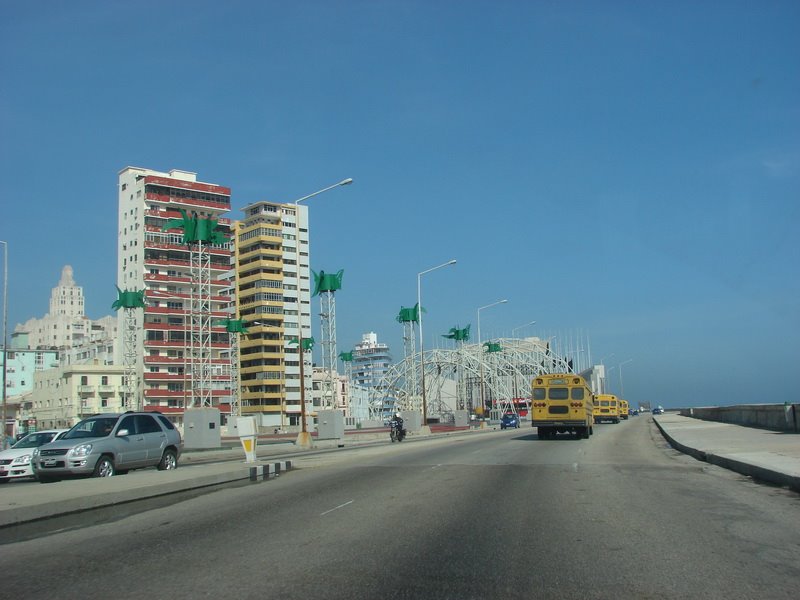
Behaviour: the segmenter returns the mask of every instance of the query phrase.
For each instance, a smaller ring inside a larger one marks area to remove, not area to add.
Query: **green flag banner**
[[[445,334],[442,336],[448,339],[452,339],[458,341],[465,341],[469,340],[470,325],[467,325],[465,328],[461,329],[454,327],[450,329],[448,334]]]
[[[302,341],[302,350],[312,350],[315,342],[313,337],[310,338],[304,338]],[[299,344],[298,338],[293,338],[289,343],[290,345],[294,344],[295,345]]]
[[[223,319],[215,321],[214,325],[225,327],[228,333],[234,333],[247,334],[248,332],[246,327],[247,323],[245,320],[227,319]]]
[[[326,274],[323,270],[318,273],[312,271],[315,282],[315,288],[312,296],[316,296],[321,292],[333,292],[342,288],[343,269],[334,274]]]
[[[183,243],[188,244],[200,242],[214,244],[225,244],[228,240],[221,231],[217,231],[218,226],[218,219],[214,219],[209,217],[198,218],[196,212],[190,217],[184,208],[179,210],[182,215],[182,219],[171,219],[162,227],[162,231],[166,231],[172,229],[179,229],[183,230]]]
[[[401,306],[400,312],[396,318],[397,321],[402,323],[409,322],[419,322],[420,310],[419,304],[415,304],[414,307],[407,308]]]
[[[135,308],[144,308],[145,306],[144,295],[145,289],[138,291],[134,290],[128,291],[129,290],[122,291],[116,286],[118,297],[116,301],[114,301],[111,307],[114,311],[120,308],[126,309]]]

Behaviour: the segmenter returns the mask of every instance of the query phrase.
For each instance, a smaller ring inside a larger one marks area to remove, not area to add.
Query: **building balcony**
[[[283,372],[283,365],[255,365],[253,366],[242,366],[240,369],[240,375],[253,374],[263,372]]]
[[[189,379],[189,374],[177,373],[160,373],[143,372],[143,380],[147,382],[170,381],[184,381]]]
[[[168,241],[158,242],[145,239],[144,244],[144,249],[151,249],[170,250],[178,252],[183,252],[188,254],[190,250],[188,246],[180,242],[172,242]],[[213,247],[208,247],[209,254],[222,257],[228,258],[233,254],[229,248]],[[220,268],[220,270],[225,270],[230,267],[226,267],[225,269]]]
[[[149,282],[177,283],[189,285],[192,284],[192,279],[188,273],[184,273],[173,275],[156,274],[146,273],[143,277],[144,281]],[[212,287],[223,288],[227,288],[231,287],[231,281],[211,279],[208,284]],[[156,296],[154,299],[158,299]]]
[[[96,386],[88,385],[78,385],[78,391],[81,396],[94,395],[96,390]]]
[[[165,406],[158,404],[154,404],[146,404],[142,410],[152,412],[160,412],[164,414],[180,414],[184,413],[185,408],[181,407],[175,407]]]
[[[167,219],[178,219],[182,218],[182,214],[177,210],[166,209],[149,209],[144,212],[145,216]],[[231,222],[229,218],[219,218],[219,224],[229,226]],[[147,195],[160,198],[164,197],[153,193]],[[155,200],[159,202],[164,200]]]
[[[99,385],[98,390],[100,395],[112,395],[118,391],[118,387],[113,385]]]
[[[191,396],[192,391],[188,389],[182,390],[172,390],[156,388],[148,388],[143,391],[145,397],[150,398],[174,398],[187,396],[187,397]],[[231,392],[229,389],[211,389],[211,396],[217,398],[226,397],[230,396]]]
[[[185,316],[191,307],[190,302],[189,294],[175,294],[175,299],[183,301],[183,308],[173,308],[169,306],[145,306],[144,310],[145,314]],[[223,319],[231,315],[228,312],[219,306],[216,309],[211,311],[211,317],[215,319],[218,318]],[[216,304],[229,305],[231,300],[226,296],[211,296],[213,302],[215,298],[226,298],[226,302],[217,301]],[[155,299],[155,296],[150,297]],[[167,300],[165,297],[163,300]]]
[[[148,202],[156,202],[165,204],[176,208],[178,207],[190,209],[194,207],[200,207],[220,210],[222,212],[229,212],[231,208],[230,204],[184,197],[178,197],[147,191],[144,196]]]
[[[174,357],[162,356],[146,355],[144,358],[144,365],[183,365],[192,362],[188,359],[183,357]],[[218,365],[230,365],[230,360],[217,358],[211,360],[211,364]]]
[[[262,398],[273,400],[282,400],[283,396],[283,392],[280,390],[274,392],[254,391],[249,391],[246,389],[241,392],[241,396],[240,396],[242,400],[252,400]]]
[[[257,405],[251,406],[241,405],[241,413],[246,414],[271,413],[280,414],[282,406],[278,405]]]
[[[186,324],[151,323],[146,322],[142,325],[145,330],[162,331],[186,331]]]
[[[191,266],[190,260],[174,259],[162,259],[145,257],[143,262],[146,267],[156,266],[173,267],[180,267],[188,270]],[[209,268],[213,271],[230,271],[231,266],[227,264],[221,264],[211,263]]]
[[[283,282],[284,276],[282,272],[259,272],[239,278],[238,283],[239,287],[262,280],[266,280],[279,281]],[[275,266],[269,265],[267,268],[275,269]]]
[[[188,395],[189,392],[185,390],[171,390],[152,388],[150,389],[144,389],[143,392],[144,397],[149,399],[162,398],[181,398]]]
[[[169,282],[178,283],[191,284],[191,277],[187,276],[167,275],[146,273],[143,277],[144,281],[153,282]]]

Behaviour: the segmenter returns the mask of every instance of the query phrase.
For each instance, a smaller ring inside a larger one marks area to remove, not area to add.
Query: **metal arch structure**
[[[567,360],[553,354],[545,342],[537,338],[521,339],[508,338],[494,341],[502,347],[498,352],[487,352],[483,346],[464,343],[453,349],[440,349],[426,350],[423,357],[418,352],[406,357],[388,369],[381,383],[381,397],[371,400],[374,415],[388,399],[393,396],[399,409],[422,411],[421,398],[414,393],[413,381],[420,379],[419,365],[424,364],[427,389],[428,418],[439,418],[442,422],[451,420],[454,409],[481,412],[480,389],[483,384],[485,402],[502,412],[517,412],[513,398],[529,398],[531,378],[543,373],[568,372]]]

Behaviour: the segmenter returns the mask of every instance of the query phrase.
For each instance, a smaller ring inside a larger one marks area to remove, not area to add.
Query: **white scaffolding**
[[[190,249],[190,275],[192,284],[190,293],[189,354],[188,360],[191,374],[190,381],[190,389],[187,395],[187,408],[199,407],[204,408],[213,406],[212,397],[211,374],[211,276],[209,244],[198,240]]]
[[[335,295],[334,291],[321,291],[320,296],[321,337],[322,357],[322,369],[326,375],[323,382],[322,397],[323,406],[334,408],[338,406],[336,397],[337,387],[334,381],[334,373],[337,369],[336,308]]]
[[[237,332],[229,332],[230,354],[230,369],[231,383],[230,406],[230,417],[236,417],[241,415],[241,390],[240,355],[240,344],[241,334]]]
[[[140,355],[137,346],[139,328],[137,324],[137,316],[136,312],[140,308],[124,308],[124,320],[123,343],[124,347],[123,364],[123,407],[127,410],[142,410],[142,404],[139,392],[138,360]]]

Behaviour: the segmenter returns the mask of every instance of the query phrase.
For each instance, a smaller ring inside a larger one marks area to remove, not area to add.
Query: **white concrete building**
[[[178,425],[182,424],[185,407],[208,401],[223,413],[229,412],[231,377],[229,360],[225,356],[230,350],[227,331],[216,322],[230,316],[230,282],[224,279],[231,269],[231,246],[229,242],[208,244],[204,255],[209,259],[207,287],[199,301],[205,306],[200,316],[191,314],[192,295],[198,289],[192,278],[192,252],[196,245],[186,245],[182,230],[175,227],[163,230],[171,219],[182,219],[182,210],[201,219],[215,219],[219,224],[217,230],[226,235],[230,233],[230,220],[220,217],[230,210],[230,189],[216,184],[199,182],[195,173],[178,170],[163,172],[137,167],[126,167],[119,172],[118,203],[118,252],[117,285],[123,291],[145,290],[146,309],[132,309],[139,334],[131,354],[135,363],[136,379],[142,383],[135,401],[145,408],[169,414]],[[191,375],[193,367],[210,381],[202,389],[207,396],[199,399]],[[197,318],[211,318],[210,337],[199,340],[201,328],[190,324]],[[118,311],[120,339],[125,335],[125,308]],[[125,344],[119,343],[116,363],[125,366]]]
[[[33,390],[21,400],[18,419],[29,424],[34,423],[37,429],[70,427],[88,415],[105,412],[121,412],[125,410],[122,405],[123,395],[122,380],[123,370],[121,366],[96,364],[66,366],[35,372],[33,376]]]
[[[84,299],[83,288],[75,283],[72,267],[66,264],[63,268],[59,282],[52,290],[49,305],[50,311],[42,318],[33,318],[24,323],[16,326],[15,333],[27,333],[27,345],[32,349],[52,349],[58,351],[61,364],[74,364],[97,359],[109,364],[113,359],[117,325],[115,318],[110,315],[93,321],[84,314]]]

